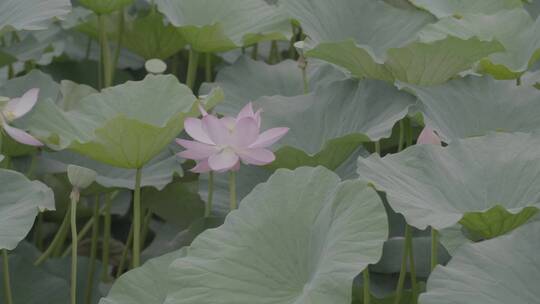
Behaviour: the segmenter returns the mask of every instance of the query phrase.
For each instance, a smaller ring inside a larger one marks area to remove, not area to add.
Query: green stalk
[[[191,48],[190,47],[189,54],[189,58],[187,72],[186,80],[186,84],[192,91],[194,88],[195,82],[197,74],[198,63],[199,59],[199,53]]]
[[[376,141],[374,142],[375,148],[375,153],[377,153],[377,154],[381,155],[381,150],[380,141]]]
[[[405,131],[404,128],[405,128],[403,120],[400,120],[399,123],[399,137],[398,148],[398,152],[402,151],[403,149],[404,142],[405,137],[404,135]]]
[[[130,247],[133,240],[133,226],[132,224],[128,234],[128,235],[121,257],[118,267],[116,275],[116,278],[120,277],[120,276],[123,272],[125,264],[125,262],[127,258],[128,251]]]
[[[406,143],[407,147],[412,146],[413,138],[413,131],[410,118],[406,117],[404,121],[404,128],[406,132]]]
[[[438,262],[438,234],[437,230],[432,227],[431,230],[431,269],[433,272],[433,269],[437,266]]]
[[[236,190],[236,172],[232,171],[230,173],[229,181],[230,201],[230,209],[231,211],[236,209],[238,208]]]
[[[3,263],[3,274],[4,292],[4,296],[6,303],[7,304],[13,304],[13,298],[12,294],[10,278],[9,265],[9,260],[8,253],[6,249],[2,249]]]
[[[406,237],[405,242],[408,243],[407,248],[408,246],[409,266],[410,276],[411,282],[412,294],[413,304],[416,303],[418,294],[417,280],[416,273],[414,257],[414,249],[412,235],[412,231],[411,233],[412,228],[407,224],[410,233],[406,234]]]
[[[212,53],[206,53],[205,56],[205,81],[208,82],[212,82],[212,59]]]
[[[93,226],[94,221],[94,217],[91,217],[85,224],[78,234],[78,239],[83,239]],[[65,257],[71,252],[72,246],[70,246],[72,245],[68,246],[62,254],[61,257]],[[102,215],[105,208],[104,206],[101,210],[100,208],[100,215],[101,213]]]
[[[112,83],[112,75],[111,70],[112,64],[112,60],[106,31],[105,20],[103,15],[98,15],[98,19],[99,25],[98,24],[100,35],[100,43],[101,53],[103,81],[103,87],[109,87]]]
[[[92,231],[90,252],[89,265],[88,269],[86,289],[85,298],[85,304],[90,304],[92,299],[92,294],[94,278],[96,267],[96,261],[98,240],[99,230],[99,218],[100,214],[99,209],[99,195],[95,195],[95,201],[93,211],[93,216],[94,220],[92,226]],[[72,251],[75,249],[73,247]]]
[[[370,282],[369,271],[368,267],[366,267],[363,272],[363,304],[370,304],[371,297],[370,292]]]
[[[102,267],[103,265],[102,274],[102,280],[106,282],[109,280],[109,259],[110,249],[111,227],[111,215],[110,211],[112,203],[112,194],[110,193],[106,195],[106,199],[104,213],[105,213],[104,220],[104,232],[102,250]]]
[[[49,246],[34,263],[35,267],[40,265],[53,254],[56,249],[62,245],[66,235],[69,228],[69,221],[71,210],[71,206],[69,205],[63,220],[55,236]]]
[[[90,56],[92,41],[92,37],[88,36],[87,48],[86,49],[85,56],[85,60],[89,60]]]
[[[140,263],[140,253],[141,247],[140,245],[141,235],[141,185],[142,169],[138,168],[136,172],[136,176],[134,194],[134,203],[133,226],[133,231],[134,229],[133,238],[133,268],[139,267]]]
[[[72,248],[73,246],[71,257],[71,271],[70,294],[70,304],[76,304],[77,294],[77,256],[78,246],[77,223],[77,206],[79,193],[78,190],[74,189],[70,197],[71,203],[71,209],[70,216],[71,220]]]
[[[401,300],[403,293],[404,285],[407,272],[407,262],[408,254],[410,251],[409,246],[410,242],[407,242],[407,238],[411,238],[411,227],[408,225],[406,225],[405,232],[405,241],[402,258],[400,272],[396,289],[396,296],[394,302],[395,304],[399,304]]]
[[[205,210],[205,217],[209,217],[211,214],[213,202],[214,182],[214,172],[210,171],[209,174],[208,196],[207,202]]]
[[[111,74],[110,79],[111,77],[111,86],[113,82],[116,70],[116,66],[117,66],[120,54],[124,29],[124,18],[125,13],[123,7],[119,12],[120,15],[118,27],[118,31],[117,44],[114,55],[112,65],[109,69]]]
[[[253,60],[257,60],[258,56],[258,43],[255,43],[253,46],[252,52],[251,56]]]
[[[153,212],[149,209],[148,208],[144,218],[142,227],[141,240],[141,244],[144,246],[149,230],[149,224],[152,217]]]
[[[279,51],[277,41],[273,40],[271,43],[271,47],[269,56],[268,61],[269,64],[274,64],[278,62],[279,62]]]

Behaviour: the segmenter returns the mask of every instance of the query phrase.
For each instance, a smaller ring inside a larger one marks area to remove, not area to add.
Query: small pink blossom
[[[44,146],[41,142],[26,132],[8,124],[26,114],[35,106],[38,99],[39,90],[37,87],[29,90],[20,97],[9,100],[2,110],[0,112],[0,121],[2,128],[11,138],[20,143],[32,146]]]
[[[266,148],[275,143],[288,132],[289,128],[273,128],[260,133],[261,119],[261,109],[254,113],[252,104],[248,103],[239,113],[236,118],[232,117],[219,118],[206,112],[203,108],[199,108],[203,119],[187,118],[184,125],[186,132],[195,140],[176,139],[177,143],[187,149],[177,154],[181,157],[197,161],[197,165],[191,171],[199,173],[213,171],[222,172],[239,169],[241,160],[244,164],[259,165],[267,165],[276,159],[274,153]]]
[[[426,126],[422,131],[419,136],[417,140],[417,144],[426,144],[441,145],[441,141],[440,137],[436,134],[434,130]]]

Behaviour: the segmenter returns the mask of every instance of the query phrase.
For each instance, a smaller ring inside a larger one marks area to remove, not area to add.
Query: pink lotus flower
[[[252,103],[248,103],[239,113],[236,118],[232,117],[219,118],[209,114],[201,108],[203,119],[187,118],[184,125],[186,132],[195,140],[176,139],[177,143],[187,149],[177,154],[181,157],[188,159],[196,160],[197,164],[191,171],[199,173],[212,171],[223,172],[231,170],[235,171],[239,169],[241,160],[244,164],[265,165],[275,160],[275,156],[271,150],[265,149],[275,143],[288,132],[289,128],[272,128],[260,134],[261,116],[261,109],[254,113]]]
[[[19,98],[14,98],[8,101],[4,107],[0,112],[0,121],[2,128],[11,138],[20,143],[32,146],[44,146],[41,142],[23,130],[13,127],[8,124],[28,113],[35,105],[38,99],[39,90],[37,87],[29,90]]]
[[[428,127],[424,127],[417,140],[417,144],[428,144],[441,145],[441,141],[440,137],[436,134],[434,130]]]

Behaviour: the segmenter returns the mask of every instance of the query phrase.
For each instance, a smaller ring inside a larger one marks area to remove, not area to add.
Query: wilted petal
[[[275,155],[270,150],[259,148],[253,149],[247,149],[237,152],[242,160],[243,161],[248,164],[259,165],[265,165],[270,163],[275,160]]]
[[[434,130],[428,127],[424,127],[417,140],[417,144],[428,144],[441,145],[441,140],[439,136],[434,132]]]
[[[4,122],[3,127],[3,128],[8,135],[16,141],[20,143],[32,146],[43,146],[43,143],[42,143],[38,140],[26,132],[20,129],[12,127],[5,123]]]
[[[212,115],[208,115],[202,118],[202,128],[208,135],[212,141],[216,144],[228,144],[231,140],[230,133],[227,128],[225,124],[218,118]]]
[[[226,171],[232,169],[236,164],[239,160],[238,156],[235,152],[230,149],[225,149],[217,154],[210,156],[208,160],[210,168],[215,171]]]
[[[284,136],[289,130],[289,128],[283,127],[279,128],[273,128],[266,131],[260,134],[254,143],[250,145],[250,148],[262,148],[270,146],[276,142]]]
[[[27,113],[33,108],[36,103],[38,99],[39,90],[38,88],[34,88],[29,90],[25,93],[19,98],[15,98],[9,101],[4,108],[4,112],[12,114],[14,119],[21,117]],[[5,116],[10,116],[9,114]]]
[[[235,147],[247,147],[252,144],[256,141],[259,135],[259,128],[256,121],[250,117],[245,117],[237,121],[232,135],[232,142]]]
[[[216,146],[188,140],[180,139],[176,139],[176,143],[188,149],[177,154],[183,158],[197,160],[205,159],[214,154],[218,152],[218,148]]]
[[[189,135],[194,139],[203,143],[210,144],[214,144],[207,133],[203,130],[202,126],[202,122],[200,119],[192,118],[187,118],[184,123],[184,128],[188,135]]]
[[[196,164],[197,165],[190,170],[191,171],[197,173],[204,173],[212,171],[210,167],[209,168],[208,160],[206,159],[204,160],[202,160]]]

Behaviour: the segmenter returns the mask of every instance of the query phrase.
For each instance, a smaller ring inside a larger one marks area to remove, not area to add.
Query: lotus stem
[[[213,202],[214,188],[214,172],[210,171],[212,172],[209,172],[209,178],[208,193],[208,197],[206,206],[205,211],[205,217],[209,217],[211,214]]]
[[[205,81],[208,82],[212,82],[212,52],[211,54],[210,52],[205,54]]]
[[[416,303],[418,290],[414,256],[414,248],[412,234],[412,227],[407,224],[410,233],[406,234],[406,240],[404,241],[408,243],[407,247],[408,249],[409,265],[410,277],[411,281],[412,297],[413,304]]]
[[[13,298],[12,294],[10,278],[9,265],[9,260],[8,253],[6,249],[2,249],[3,267],[3,276],[4,292],[4,296],[6,303],[7,304],[13,304]]]
[[[117,66],[120,55],[122,40],[124,29],[124,14],[125,16],[124,8],[122,8],[119,12],[118,35],[117,40],[117,44],[114,55],[112,64],[109,68],[111,84],[110,82],[109,87],[114,82],[114,78],[116,70],[116,66]]]
[[[76,304],[77,296],[77,268],[78,246],[77,223],[77,206],[79,198],[79,193],[77,189],[74,189],[70,195],[71,205],[70,215],[71,221],[71,231],[72,237],[71,244],[72,242],[71,265],[71,270],[70,293],[70,304]]]
[[[94,217],[91,217],[85,224],[78,234],[78,239],[83,239],[93,226],[94,221]],[[71,251],[72,247],[71,245],[66,248],[66,250],[62,253],[61,257],[66,257]],[[103,214],[105,207],[104,207],[100,209],[100,214]]]
[[[274,64],[279,62],[280,61],[279,50],[278,46],[277,41],[273,40],[271,43],[271,47],[269,56],[268,61],[269,64]]]
[[[399,135],[398,148],[398,152],[402,151],[403,150],[403,146],[405,137],[404,135],[405,131],[404,127],[405,128],[403,120],[400,120],[399,123]]]
[[[370,292],[370,283],[369,270],[367,266],[366,267],[363,272],[363,304],[370,304],[371,297]]]
[[[110,250],[111,228],[111,213],[110,211],[112,203],[112,194],[108,193],[105,198],[104,219],[104,226],[102,252],[102,281],[109,281],[109,258]]]
[[[303,54],[300,54],[298,61],[298,66],[301,70],[303,83],[303,92],[304,94],[308,94],[309,92],[309,83],[307,75],[307,61],[304,56]]]
[[[431,270],[432,272],[437,265],[438,263],[438,234],[437,230],[432,227],[431,230]]]
[[[69,221],[71,210],[71,204],[66,211],[63,221],[60,226],[55,236],[49,246],[34,263],[35,267],[40,265],[51,256],[56,249],[62,245],[66,235],[69,228]]]
[[[234,210],[238,208],[237,200],[236,187],[236,172],[232,171],[230,173],[229,181],[230,201],[230,211]]]
[[[407,263],[408,253],[410,252],[409,245],[413,243],[406,240],[412,238],[411,233],[411,227],[408,225],[406,225],[405,230],[405,240],[402,258],[400,272],[396,289],[396,294],[394,302],[396,304],[400,304],[403,293],[404,285],[407,272]]]
[[[133,225],[131,225],[125,244],[118,267],[116,275],[116,278],[121,277],[119,276],[123,273],[125,262],[127,258],[128,251],[130,247],[133,240]]]
[[[106,30],[105,21],[104,16],[100,14],[98,17],[100,37],[101,58],[102,62],[103,84],[104,87],[109,87],[112,83],[112,72],[111,74],[112,61]]]
[[[98,243],[99,227],[99,218],[100,214],[99,209],[99,195],[95,195],[95,201],[93,211],[93,218],[91,242],[89,264],[87,278],[86,290],[85,297],[85,304],[90,304],[92,299],[92,294],[94,278],[96,266],[97,247]]]
[[[199,53],[191,48],[190,47],[189,54],[189,59],[187,71],[186,81],[186,85],[193,91],[197,74],[198,63],[199,59]]]
[[[379,154],[380,156],[381,154],[381,150],[380,141],[375,141],[374,143],[375,149],[375,153]]]
[[[256,43],[253,45],[252,52],[251,56],[253,60],[257,60],[258,56],[258,43]]]
[[[141,186],[142,168],[138,168],[136,172],[135,187],[134,192],[133,225],[133,268],[140,267],[140,252],[141,248],[140,244],[141,236]]]

